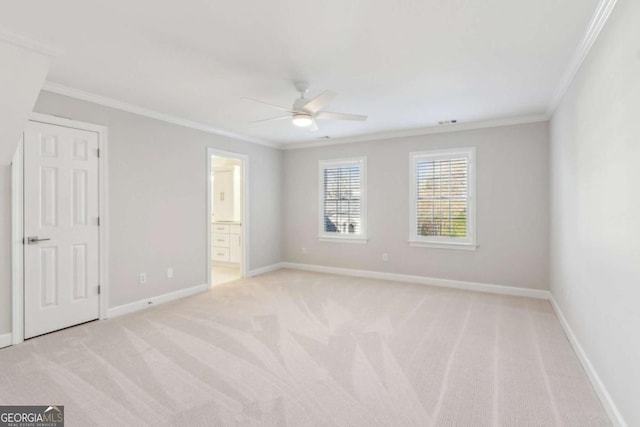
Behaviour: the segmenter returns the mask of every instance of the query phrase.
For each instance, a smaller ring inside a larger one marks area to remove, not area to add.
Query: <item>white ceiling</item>
[[[433,126],[440,120],[457,119],[460,123],[545,113],[597,6],[598,0],[324,0],[256,0],[234,1],[191,0],[172,1],[142,0],[58,0],[41,2],[23,1],[3,2],[0,24],[4,29],[43,41],[65,52],[55,59],[48,77],[50,81],[255,138],[280,143],[314,141],[325,134],[334,138]],[[239,99],[246,96],[289,107],[297,95],[291,82],[302,79],[311,82],[310,97],[328,88],[338,93],[329,110],[370,115],[366,122],[319,121],[320,131],[313,133],[293,126],[288,120],[254,125],[247,122],[279,115],[277,111]]]

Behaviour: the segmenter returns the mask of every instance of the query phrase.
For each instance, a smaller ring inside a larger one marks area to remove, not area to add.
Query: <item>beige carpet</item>
[[[283,270],[274,273],[217,287],[208,293],[114,319],[89,324],[41,337],[0,351],[0,404],[64,404],[67,426],[141,426],[145,425],[220,426],[604,426],[610,423],[547,301],[453,290],[408,284]]]

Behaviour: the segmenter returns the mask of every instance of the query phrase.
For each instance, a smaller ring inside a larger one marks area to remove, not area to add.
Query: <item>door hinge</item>
[[[97,217],[97,226],[100,226],[100,217]]]
[[[100,150],[98,147],[97,152],[97,156],[99,159],[100,155]]]
[[[99,296],[101,293],[101,285],[98,285],[97,289],[98,293]]]

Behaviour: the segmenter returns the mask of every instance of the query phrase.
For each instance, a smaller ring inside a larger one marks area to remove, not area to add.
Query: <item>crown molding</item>
[[[61,55],[63,51],[44,42],[22,35],[2,29],[0,29],[0,40],[18,47],[51,57],[55,57]]]
[[[290,150],[376,140],[478,129],[546,121],[550,118],[570,86],[614,8],[618,0],[600,0],[587,29],[573,56],[549,105],[546,114],[541,115],[525,116],[441,126],[434,126],[422,128],[381,132],[321,141],[305,141],[282,144],[229,131],[206,124],[163,113],[114,99],[48,81],[44,85],[43,90],[117,109],[184,127],[270,147]],[[62,55],[62,51],[37,40],[8,31],[0,29],[0,40],[51,57]]]
[[[594,44],[597,38],[607,21],[618,0],[600,0],[587,29],[581,41],[576,49],[557,89],[552,98],[547,110],[548,117],[552,115],[572,83],[580,68]]]
[[[462,131],[548,121],[549,117],[545,115],[536,115],[522,116],[499,119],[413,129],[400,130],[367,134],[329,140],[281,144],[274,142],[260,139],[214,127],[203,123],[193,121],[131,104],[111,98],[48,81],[44,85],[42,90],[97,104],[172,124],[234,139],[284,150],[299,149],[367,141],[381,140],[385,139]]]
[[[77,89],[53,82],[47,81],[44,85],[42,90],[97,104],[172,124],[209,133],[223,136],[238,140],[266,146],[273,148],[281,148],[280,144],[269,141],[251,137],[222,129],[206,124],[193,121],[142,107],[100,95]]]
[[[301,149],[359,142],[380,140],[397,138],[464,131],[532,123],[543,122],[548,121],[549,117],[543,113],[538,115],[532,115],[512,117],[507,118],[446,125],[441,125],[419,128],[367,134],[351,137],[339,138],[321,141],[290,143],[282,146],[282,149],[287,150]]]

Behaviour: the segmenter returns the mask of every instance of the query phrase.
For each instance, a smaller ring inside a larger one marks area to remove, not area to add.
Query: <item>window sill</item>
[[[433,242],[413,241],[409,241],[409,246],[414,247],[423,247],[439,249],[449,249],[458,250],[475,251],[479,246],[475,244],[465,243],[453,243]]]
[[[343,243],[362,244],[366,244],[369,240],[365,237],[346,237],[320,236],[318,240],[322,242]]]

